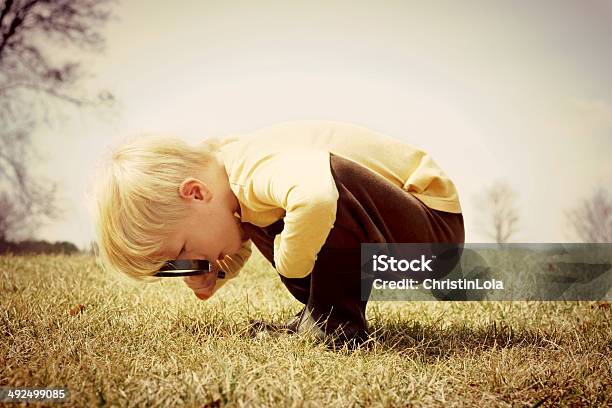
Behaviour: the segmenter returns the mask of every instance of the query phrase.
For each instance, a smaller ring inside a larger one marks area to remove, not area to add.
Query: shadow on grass
[[[495,347],[499,348],[537,346],[548,348],[554,347],[550,339],[558,337],[551,333],[547,334],[541,330],[514,326],[498,322],[475,327],[459,323],[441,327],[439,323],[424,324],[420,322],[404,320],[380,321],[370,321],[369,336],[362,342],[347,345],[351,349],[372,349],[414,354],[429,358],[437,358],[477,351],[484,351]],[[257,337],[259,333],[264,332],[274,337],[285,336],[300,336],[295,332],[296,328],[287,326],[287,316],[280,315],[265,319],[250,319],[246,322],[240,318],[214,313],[195,317],[179,313],[173,321],[171,332],[184,333],[203,339],[208,339],[212,337],[237,336],[247,339]],[[325,343],[331,350],[343,349],[343,342]]]
[[[571,334],[560,332],[554,328],[547,330],[511,325],[497,321],[488,324],[475,326],[458,323],[443,326],[436,322],[426,324],[416,321],[402,320],[384,321],[376,320],[370,321],[369,336],[362,342],[347,345],[349,349],[388,351],[416,356],[427,359],[447,358],[456,355],[485,351],[495,348],[538,347],[548,349],[559,349],[561,343],[566,344]],[[194,317],[180,314],[173,320],[170,330],[176,334],[183,333],[202,339],[208,339],[216,337],[235,336],[246,339],[257,337],[259,333],[265,332],[273,337],[295,336],[297,341],[300,335],[295,332],[296,327],[287,327],[287,316],[275,316],[271,319],[251,319],[246,322],[241,318],[234,318],[221,314]],[[325,343],[333,351],[343,350],[343,342]],[[594,348],[599,348],[600,344],[596,339],[592,339]]]
[[[399,352],[413,352],[426,358],[444,358],[470,351],[484,351],[494,348],[501,348],[535,346],[551,347],[551,341],[539,331],[535,331],[524,328],[517,330],[509,325],[494,322],[486,326],[476,328],[457,324],[442,328],[434,324],[430,325],[425,325],[418,322],[411,322],[405,321],[380,324],[371,326],[367,347]]]
[[[371,324],[368,338],[357,344],[347,343],[349,349],[373,350],[415,354],[427,359],[445,358],[466,352],[483,351],[494,348],[501,348],[535,346],[550,348],[555,346],[550,340],[551,336],[541,332],[524,328],[516,329],[511,326],[502,323],[494,322],[488,325],[476,328],[458,324],[442,328],[435,324],[428,325],[417,322],[400,321]],[[281,323],[253,321],[241,332],[252,338],[262,331],[276,335],[298,335]],[[344,349],[344,342],[332,341],[325,343],[330,350],[337,350]]]

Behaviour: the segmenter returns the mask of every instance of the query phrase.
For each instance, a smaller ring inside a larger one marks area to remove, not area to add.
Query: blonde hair
[[[124,274],[139,281],[152,281],[157,279],[151,277],[165,262],[159,255],[163,243],[168,234],[176,231],[178,224],[186,215],[187,209],[179,195],[179,186],[186,177],[200,177],[217,157],[221,144],[218,138],[212,136],[195,146],[175,137],[155,135],[137,135],[112,151],[111,155],[99,169],[90,201],[96,235],[96,255],[98,263],[103,269]]]

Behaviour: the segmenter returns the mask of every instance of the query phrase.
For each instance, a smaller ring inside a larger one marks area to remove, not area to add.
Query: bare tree
[[[492,239],[500,245],[508,242],[518,229],[519,213],[517,206],[518,195],[506,181],[498,180],[491,184],[477,199],[477,207],[479,210],[480,230],[488,237]]]
[[[91,99],[77,87],[85,73],[77,61],[56,61],[57,51],[73,47],[94,52],[103,50],[105,40],[97,30],[112,17],[108,6],[114,0],[1,0],[0,5],[0,240],[29,235],[45,219],[53,219],[60,215],[56,185],[39,175],[33,175],[29,165],[36,155],[31,144],[31,133],[43,120],[48,124],[51,104],[63,103],[78,107],[91,107],[110,106],[113,102],[113,95],[104,90]]]
[[[594,243],[612,243],[612,198],[610,198],[606,189],[599,187],[592,196],[584,200],[574,208],[565,212],[570,229],[576,232],[580,238],[585,242]]]
[[[0,192],[0,241],[21,238],[29,236],[46,220],[57,218],[61,215],[57,193],[57,185],[29,171],[27,164],[30,160],[29,128],[15,130],[11,132],[7,131],[0,133],[1,144],[0,149]]]

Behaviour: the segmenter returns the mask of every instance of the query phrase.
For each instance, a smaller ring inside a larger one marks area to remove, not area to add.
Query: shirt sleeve
[[[330,170],[329,152],[322,150],[314,150],[306,148],[300,148],[276,154],[259,166],[253,175],[253,193],[262,204],[282,207],[285,211],[283,232],[276,236],[274,243],[274,261],[277,271],[282,275],[289,278],[302,278],[311,273],[320,250],[325,242],[336,219],[337,202],[339,195]]]
[[[250,257],[252,252],[252,242],[250,239],[243,242],[240,249],[235,253],[226,255],[223,260],[217,262],[218,266],[225,272],[225,279],[217,279],[215,286],[213,290],[213,295],[229,280],[233,279],[238,276],[243,267]]]

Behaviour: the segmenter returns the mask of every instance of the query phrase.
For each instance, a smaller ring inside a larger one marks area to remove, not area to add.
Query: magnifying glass
[[[153,276],[160,277],[177,277],[199,275],[207,274],[212,272],[212,264],[208,260],[192,259],[168,260]],[[217,272],[217,276],[220,280],[225,278],[225,273],[222,269]]]

